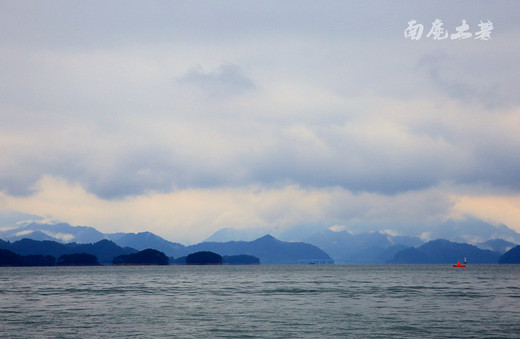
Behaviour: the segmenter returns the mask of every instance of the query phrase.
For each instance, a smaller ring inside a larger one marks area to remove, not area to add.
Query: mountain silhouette
[[[475,244],[478,248],[491,250],[499,253],[503,254],[509,250],[516,246],[517,245],[513,243],[502,239],[492,239],[487,241]]]
[[[396,253],[390,262],[396,264],[446,264],[455,263],[459,260],[467,259],[469,264],[488,264],[497,263],[500,256],[498,252],[487,250],[482,250],[475,246],[464,243],[457,243],[442,239],[438,239],[424,244],[416,248],[409,248]]]
[[[299,242],[285,242],[277,239],[270,235],[266,235],[253,241],[233,241],[221,243],[215,242],[205,242],[185,247],[188,253],[203,251],[209,251],[218,253],[223,256],[236,255],[240,255],[244,254],[258,257],[263,264],[297,264],[307,260],[333,260],[328,254],[316,246],[307,243]]]
[[[180,255],[184,252],[185,246],[180,244],[168,241],[150,232],[141,232],[139,233],[130,233],[122,234],[122,236],[113,240],[116,244],[122,247],[128,247],[136,249],[140,251],[145,249],[152,248],[165,253],[168,256],[176,256]]]
[[[113,260],[114,265],[169,265],[169,259],[164,253],[154,249],[145,249],[145,250],[130,254],[116,256]]]
[[[84,253],[93,255],[97,257],[100,263],[112,263],[113,258],[118,255],[134,253],[138,251],[131,248],[123,248],[108,240],[102,240],[92,244],[80,244],[74,243],[64,244],[53,241],[41,241],[29,239],[23,239],[13,243],[2,241],[0,244],[0,248],[9,250],[20,255],[49,255],[58,258],[65,254]]]
[[[520,264],[520,246],[516,246],[502,255],[499,260],[500,265],[501,264]]]
[[[320,248],[329,254],[334,260],[338,260],[342,262],[359,264],[364,263],[382,263],[392,258],[395,253],[408,247],[413,246],[417,246],[423,243],[419,238],[402,236],[393,236],[377,232],[354,234],[344,231],[335,232],[330,230],[325,230],[306,239],[305,241]]]

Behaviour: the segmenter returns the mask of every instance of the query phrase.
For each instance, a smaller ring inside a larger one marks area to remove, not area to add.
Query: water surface
[[[473,265],[462,269],[441,265],[330,265],[264,266],[251,266],[63,267],[21,268],[0,268],[0,332],[4,338],[85,338],[89,337],[122,338],[418,338],[520,338],[520,265]]]

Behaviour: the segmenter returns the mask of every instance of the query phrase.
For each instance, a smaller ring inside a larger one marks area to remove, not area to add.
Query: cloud
[[[0,125],[0,191],[6,200],[42,197],[40,185],[51,177],[75,189],[62,194],[87,194],[92,205],[119,213],[115,202],[198,192],[248,191],[252,187],[291,199],[288,187],[297,187],[297,198],[309,212],[322,209],[316,192],[348,191],[337,199],[353,206],[359,197],[370,197],[404,203],[399,197],[462,186],[473,187],[478,194],[517,194],[520,190],[520,161],[514,155],[520,143],[520,114],[517,90],[519,48],[516,42],[520,28],[514,16],[520,5],[509,2],[498,5],[481,2],[401,3],[311,2],[213,3],[131,3],[114,1],[109,4],[97,3],[74,4],[60,3],[50,11],[48,5],[7,2],[0,14],[3,29],[0,35]],[[451,30],[464,18],[472,25],[482,19],[491,19],[495,24],[492,41],[408,41],[402,35],[411,17],[427,25],[439,16]],[[279,199],[280,209],[271,208],[254,223],[260,225],[295,223],[301,210]],[[433,209],[414,205],[414,209],[436,217],[448,209],[446,194],[432,195],[432,200],[417,199]],[[346,216],[327,218],[327,214],[315,212],[325,225],[344,225]],[[362,214],[350,219],[371,228],[375,218]],[[198,194],[192,204],[212,204]],[[228,220],[215,212],[208,219]],[[380,223],[393,223],[381,215]],[[105,226],[112,218],[106,213]],[[363,211],[372,199],[366,198]]]
[[[505,111],[498,116],[493,112],[446,102],[439,112],[432,104],[416,103],[423,111],[415,112],[416,107],[403,101],[387,101],[381,104],[369,105],[361,109],[369,111],[364,115],[352,115],[343,112],[344,119],[320,120],[309,115],[308,121],[273,121],[252,112],[249,119],[236,118],[230,113],[210,118],[206,121],[195,118],[181,123],[174,119],[162,118],[159,123],[154,121],[154,115],[137,118],[130,117],[120,126],[116,126],[108,134],[101,130],[65,126],[49,135],[47,129],[35,129],[33,134],[19,135],[0,147],[6,159],[0,181],[3,191],[15,195],[27,195],[34,192],[33,186],[43,175],[47,174],[79,183],[89,191],[103,198],[111,199],[154,192],[168,192],[174,189],[232,187],[255,185],[277,186],[291,184],[314,188],[339,186],[355,192],[375,192],[389,195],[432,187],[448,182],[471,184],[486,182],[499,188],[519,190],[520,181],[517,175],[520,162],[512,156],[519,142],[518,115],[517,110]]]
[[[519,52],[517,48],[503,45],[503,41],[493,41],[489,44],[480,46],[473,45],[465,46],[457,46],[449,50],[436,50],[422,56],[418,62],[419,69],[424,69],[427,73],[426,77],[430,80],[436,90],[446,96],[467,103],[478,103],[490,109],[514,107],[520,103],[519,99],[511,85],[520,75],[520,71],[516,64],[516,58]],[[468,48],[462,52],[457,47]],[[495,53],[498,49],[501,53]],[[505,68],[509,71],[504,72]]]
[[[426,224],[441,220],[449,213],[452,203],[440,190],[427,190],[402,194],[393,197],[372,193],[356,194],[341,188],[305,188],[295,185],[272,188],[253,186],[231,188],[197,189],[191,188],[168,193],[151,193],[120,199],[106,200],[88,192],[79,185],[75,185],[54,177],[47,176],[38,182],[36,194],[25,197],[3,196],[5,207],[13,210],[32,211],[43,216],[50,215],[76,225],[94,225],[103,232],[132,232],[150,230],[173,241],[188,242],[201,241],[220,229],[226,227],[241,229],[261,229],[276,234],[295,226],[308,225],[320,230],[338,224],[354,231],[365,230],[375,230],[384,225],[386,230],[391,228],[399,232],[413,230],[417,223]]]
[[[502,223],[508,225],[518,225],[518,217],[520,214],[519,201],[520,203],[520,195],[507,196],[491,195],[478,195],[474,196],[460,193],[459,194],[455,194],[451,197],[454,202],[453,216],[460,218],[467,215],[472,215],[475,217],[497,225]]]
[[[210,72],[205,72],[201,70],[193,69],[180,79],[180,83],[192,85],[205,92],[210,97],[215,98],[239,95],[255,89],[253,81],[246,76],[238,65],[225,64],[227,65],[221,65],[217,70]]]

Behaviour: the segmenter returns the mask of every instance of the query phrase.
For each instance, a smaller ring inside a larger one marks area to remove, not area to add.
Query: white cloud
[[[81,187],[53,177],[44,177],[38,184],[34,195],[23,197],[4,196],[6,207],[12,210],[29,211],[45,216],[49,215],[76,225],[91,225],[106,233],[126,231],[140,231],[149,230],[170,240],[187,243],[201,241],[219,229],[226,227],[238,229],[262,229],[278,234],[290,228],[302,225],[314,225],[317,230],[340,225],[344,228],[355,232],[391,229],[398,233],[412,233],[418,225],[422,227],[444,220],[451,212],[453,205],[443,191],[435,189],[389,196],[373,193],[356,194],[338,187],[309,189],[294,185],[275,188],[264,188],[260,186],[251,186],[235,188],[187,189],[169,193],[152,192],[142,195],[113,200],[102,199],[86,191]]]
[[[376,224],[406,225],[438,219],[449,211],[454,190],[463,185],[491,195],[520,191],[520,160],[514,156],[520,142],[520,113],[516,93],[520,50],[515,42],[520,28],[514,16],[519,6],[510,2],[497,4],[459,2],[446,7],[414,2],[361,4],[357,2],[323,3],[266,2],[262,3],[125,3],[116,1],[109,4],[61,4],[52,11],[44,10],[41,4],[5,3],[0,19],[4,23],[0,41],[0,149],[0,198],[30,212],[21,202],[28,202],[41,214],[118,230],[127,226],[137,230],[149,222],[168,233],[170,219],[184,231],[195,227],[202,235],[219,226],[240,227],[248,222],[259,227],[283,227],[307,220],[322,225],[374,228]],[[484,17],[493,19],[496,28],[491,41],[407,41],[401,34],[412,16],[427,25],[433,14],[442,16],[448,28],[466,19],[471,23]],[[183,206],[177,217],[161,211],[166,202]],[[136,209],[134,220],[117,217],[129,206]],[[42,200],[52,192],[53,205]],[[58,186],[52,189],[44,185],[54,180]]]
[[[65,243],[69,243],[73,241],[75,237],[74,235],[65,233],[58,233],[42,230],[43,233],[49,236],[59,240]]]
[[[33,233],[33,231],[31,230],[24,230],[26,231],[22,231],[15,233],[15,236],[19,237],[27,235]]]

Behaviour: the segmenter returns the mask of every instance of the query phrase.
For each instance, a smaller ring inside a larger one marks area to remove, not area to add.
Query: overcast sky
[[[0,210],[14,210],[80,225],[91,225],[104,232],[151,231],[175,242],[199,242],[221,228],[258,228],[281,231],[298,226],[353,230],[388,230],[399,234],[445,220],[470,215],[494,223],[504,223],[520,232],[520,43],[520,1],[40,1],[1,1],[0,9]],[[451,35],[466,20],[472,37],[462,40],[436,40],[427,36],[436,18]],[[404,32],[412,18],[425,28],[420,40],[405,39]],[[481,22],[494,24],[488,40],[475,39]]]

